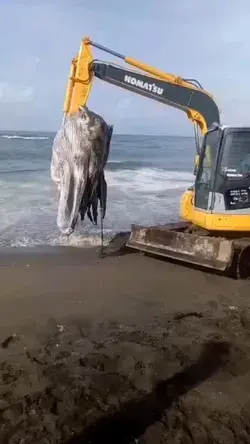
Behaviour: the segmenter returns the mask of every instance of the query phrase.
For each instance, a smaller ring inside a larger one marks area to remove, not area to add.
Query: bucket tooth
[[[177,260],[182,262],[186,262],[222,271],[224,271],[230,267],[233,259],[234,251],[233,241],[230,240],[185,232],[185,223],[183,224],[171,224],[159,226],[146,227],[138,225],[132,225],[130,237],[126,243],[127,247]]]

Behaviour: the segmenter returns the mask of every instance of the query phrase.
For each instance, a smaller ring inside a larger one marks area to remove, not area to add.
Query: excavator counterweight
[[[81,106],[86,106],[94,78],[128,90],[164,104],[184,111],[188,118],[203,135],[202,145],[196,145],[196,161],[193,185],[181,197],[179,217],[181,221],[174,224],[146,227],[132,224],[130,236],[125,236],[118,243],[120,247],[125,246],[137,250],[225,272],[229,272],[238,277],[250,277],[250,127],[233,127],[221,125],[219,109],[211,94],[204,90],[198,81],[187,79],[165,72],[93,42],[88,37],[82,41],[78,55],[73,59],[64,106],[64,113],[73,113]],[[96,59],[92,56],[92,46],[120,59],[137,70]]]

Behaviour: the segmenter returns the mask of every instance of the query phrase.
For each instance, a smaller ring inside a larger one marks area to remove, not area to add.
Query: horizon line
[[[176,134],[157,134],[151,133],[153,134],[135,133],[118,133],[114,132],[113,135],[118,136],[135,136],[154,137],[180,137],[191,138],[195,137],[191,135],[187,135],[183,134],[184,135]],[[56,134],[58,130],[30,130],[20,129],[16,130],[6,129],[0,129],[0,133],[15,133],[17,134],[18,132],[25,133],[54,133]]]

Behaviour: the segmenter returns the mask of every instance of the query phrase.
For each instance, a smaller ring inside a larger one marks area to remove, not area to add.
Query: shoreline
[[[69,265],[72,261],[76,261],[83,259],[86,261],[101,260],[114,255],[119,256],[123,255],[124,250],[126,250],[125,243],[129,237],[131,231],[122,231],[124,232],[119,232],[113,235],[113,237],[103,244],[103,250],[104,256],[100,258],[101,246],[83,246],[79,245],[75,246],[69,245],[57,245],[53,246],[49,245],[43,245],[8,247],[0,247],[0,266],[21,264],[27,261],[32,261],[33,265],[37,263],[42,264],[44,259],[47,264],[49,260],[54,265],[64,264],[66,260]],[[128,254],[133,254],[136,252],[130,249]]]

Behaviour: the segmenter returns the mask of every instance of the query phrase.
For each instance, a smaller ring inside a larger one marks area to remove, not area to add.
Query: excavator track
[[[231,276],[237,279],[250,279],[250,238],[243,238],[241,239],[234,239],[233,243],[234,247],[234,260],[232,266],[231,272]]]
[[[204,230],[185,222],[147,227],[132,224],[130,236],[126,243],[126,247],[138,250],[142,252],[164,257],[184,263],[189,263],[198,266],[215,270],[227,276],[237,279],[245,279],[250,278],[250,236],[238,239],[231,236],[215,236]]]

